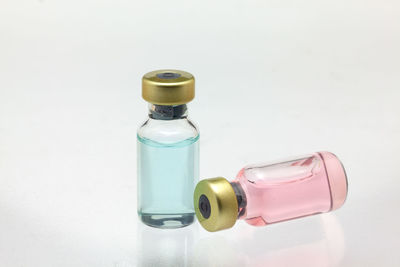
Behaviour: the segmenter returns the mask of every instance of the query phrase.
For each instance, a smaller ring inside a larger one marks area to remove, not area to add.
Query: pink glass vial
[[[320,213],[332,211],[342,206],[347,196],[347,177],[343,166],[338,158],[330,152],[317,152],[309,155],[272,163],[249,165],[240,170],[235,180],[228,182],[225,178],[220,177],[202,180],[197,184],[194,195],[194,204],[197,217],[202,226],[209,231],[216,231],[232,227],[239,218],[254,226],[260,226]]]

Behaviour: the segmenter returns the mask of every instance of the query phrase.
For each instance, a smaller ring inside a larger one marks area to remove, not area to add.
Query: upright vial
[[[144,74],[142,81],[142,96],[149,104],[149,113],[148,118],[139,129],[137,133],[137,141],[138,214],[142,222],[150,226],[160,228],[177,228],[186,226],[194,222],[193,193],[194,187],[198,179],[199,167],[199,132],[192,122],[188,119],[187,104],[194,98],[195,90],[195,83],[194,78],[190,73],[176,70],[160,70]]]
[[[342,206],[347,196],[347,178],[343,166],[337,157],[329,152],[318,152],[313,154],[273,163],[249,165],[240,170],[235,180],[229,182],[224,178],[220,177],[203,180],[197,184],[194,195],[194,203],[197,217],[202,226],[209,231],[216,231],[232,227],[239,218],[254,226],[260,226],[320,213],[332,211]]]

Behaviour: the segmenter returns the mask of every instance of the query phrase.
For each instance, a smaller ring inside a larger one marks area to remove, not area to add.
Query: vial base
[[[193,213],[175,214],[160,214],[141,213],[139,216],[140,220],[145,224],[149,226],[157,228],[168,229],[181,228],[189,225],[193,223],[194,221],[195,214]]]

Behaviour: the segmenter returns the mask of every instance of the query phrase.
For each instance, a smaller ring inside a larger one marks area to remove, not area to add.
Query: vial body
[[[243,219],[251,225],[260,226],[301,217],[319,213],[326,212],[339,208],[345,201],[347,194],[347,179],[345,171],[339,159],[333,154],[329,152],[318,152],[310,155],[287,160],[275,163],[252,165],[243,168],[238,174],[236,179],[231,183],[238,198],[239,214],[239,219]]]
[[[199,134],[197,129],[187,117],[186,105],[166,106],[160,106],[150,104],[149,118],[139,129],[137,135],[138,207],[138,215],[142,222],[150,226],[160,228],[177,228],[186,226],[194,222],[194,210],[192,198],[193,190],[199,175]]]

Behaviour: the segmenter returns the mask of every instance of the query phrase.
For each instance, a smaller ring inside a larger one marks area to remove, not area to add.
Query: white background
[[[269,0],[227,1],[166,1],[0,0],[0,266],[111,266],[115,267],[156,266],[400,266],[400,107],[400,2],[395,0],[379,1],[360,0],[312,1]],[[148,71],[162,68],[175,68],[192,72],[197,80],[196,98],[189,107],[190,115],[201,130],[201,178],[221,176],[233,178],[238,170],[246,164],[327,149],[337,154],[346,166],[349,182],[349,194],[346,204],[336,212],[258,228],[239,222],[232,229],[216,233],[208,233],[197,224],[178,230],[159,230],[146,227],[137,221],[136,209],[136,129],[146,117],[147,105],[141,98],[141,76]]]

